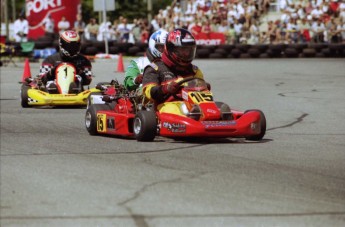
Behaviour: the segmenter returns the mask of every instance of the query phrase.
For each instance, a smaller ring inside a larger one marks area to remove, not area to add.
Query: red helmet
[[[190,64],[193,60],[195,57],[196,47],[196,43],[195,39],[191,33],[187,30],[186,29],[178,28],[179,29],[175,29],[168,34],[166,42],[164,51],[167,57],[171,59],[174,63],[181,66],[185,66]]]
[[[60,34],[59,43],[61,53],[65,56],[69,57],[73,57],[80,53],[81,43],[80,37],[77,32],[76,32],[72,30],[67,30],[69,31],[65,31]]]

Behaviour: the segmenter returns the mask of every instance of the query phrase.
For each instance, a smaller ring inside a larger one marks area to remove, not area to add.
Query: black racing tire
[[[265,53],[269,47],[269,44],[257,44],[252,46],[260,51],[260,53]]]
[[[217,59],[224,58],[222,54],[220,53],[211,53],[209,56],[209,58],[213,59]]]
[[[261,53],[259,49],[252,47],[249,49],[248,49],[247,53],[253,58],[257,58],[259,57]]]
[[[21,94],[21,105],[23,108],[27,108],[31,107],[28,103],[28,91],[30,88],[30,87],[26,85],[22,85],[21,88],[20,92]]]
[[[231,54],[233,57],[234,58],[240,58],[241,54],[242,53],[240,49],[236,48],[235,48],[231,50]]]
[[[136,56],[137,53],[141,51],[139,47],[137,46],[134,46],[130,47],[127,51],[127,53],[131,56]]]
[[[298,49],[297,51],[295,48],[289,47],[285,49],[284,53],[287,58],[297,58],[299,55]]]
[[[90,56],[96,55],[99,51],[97,47],[93,46],[88,46],[90,47],[86,47],[85,51],[85,55],[92,55]]]
[[[312,48],[305,48],[304,50],[303,48],[302,54],[303,52],[303,57],[309,58],[314,57],[315,57],[316,53],[316,50]]]
[[[196,52],[196,56],[199,58],[208,58],[210,54],[210,50],[205,48],[199,48],[201,49],[197,49]]]
[[[87,108],[85,116],[85,124],[86,128],[90,135],[96,135],[98,134],[97,129],[97,112],[101,110],[111,110],[111,108],[109,105],[101,104],[94,104],[90,106]]]
[[[138,141],[146,142],[153,141],[157,133],[157,120],[156,115],[154,111],[146,111],[142,110],[144,111],[139,111],[136,115],[133,122],[133,130],[135,137]]]
[[[121,51],[119,51],[119,47],[117,46],[112,46],[110,47],[109,48],[109,53],[112,54],[117,54]]]
[[[260,126],[261,132],[259,134],[251,136],[245,137],[246,140],[255,141],[261,141],[264,136],[266,132],[266,119],[264,113],[260,110],[256,109],[252,109],[250,110],[246,110],[245,113],[252,112],[252,111],[259,112],[260,114]]]
[[[224,58],[227,56],[228,52],[226,49],[224,49],[217,47],[219,48],[215,49],[214,53],[217,53],[221,55],[223,59]]]

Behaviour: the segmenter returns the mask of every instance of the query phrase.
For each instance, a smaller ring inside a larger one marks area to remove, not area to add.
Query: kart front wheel
[[[245,111],[245,113],[254,111],[255,112],[259,112],[260,116],[260,133],[256,135],[245,137],[246,140],[257,141],[261,140],[264,136],[266,131],[266,119],[264,113],[260,110],[252,109],[254,110],[249,110]]]
[[[133,126],[135,138],[139,141],[153,141],[156,135],[157,131],[157,122],[156,115],[154,111],[139,111],[136,115],[133,122]]]
[[[109,105],[101,104],[95,104],[91,105],[87,108],[85,116],[85,124],[86,128],[90,135],[96,135],[98,134],[97,129],[97,112],[101,110],[111,110],[111,108]]]
[[[22,85],[20,93],[21,93],[21,105],[23,108],[27,108],[31,106],[28,103],[28,99],[29,99],[28,95],[28,91],[30,88],[29,86],[23,85]]]

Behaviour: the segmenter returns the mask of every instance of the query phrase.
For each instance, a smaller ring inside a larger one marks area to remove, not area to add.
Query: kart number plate
[[[189,95],[193,102],[197,104],[200,103],[205,102],[209,102],[213,101],[213,97],[211,93],[197,92],[191,92]]]
[[[100,132],[106,132],[106,114],[97,114],[97,131]]]

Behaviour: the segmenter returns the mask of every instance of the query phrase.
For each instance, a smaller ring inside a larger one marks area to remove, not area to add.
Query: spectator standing
[[[151,21],[152,26],[153,26],[155,31],[159,30],[160,29],[160,25],[159,22],[160,21],[158,15],[155,15],[153,19]]]
[[[131,30],[132,36],[133,34],[134,41],[135,43],[140,42],[141,28],[141,19],[135,19],[134,18],[133,23],[134,24]]]
[[[91,18],[85,29],[85,35],[88,40],[93,41],[97,41],[97,37],[99,29],[99,25],[98,25],[96,20],[95,18]]]
[[[308,22],[306,18],[302,18],[302,19],[299,24],[300,32],[300,39],[302,43],[309,42],[311,39],[311,26],[309,22]]]
[[[201,21],[197,18],[189,25],[188,29],[193,35],[194,36],[198,35],[201,31],[202,25]]]
[[[50,14],[48,14],[46,18],[45,18],[43,22],[45,33],[45,34],[47,37],[51,37],[53,39],[55,38],[55,34],[54,30],[55,26],[55,22],[52,18]]]
[[[259,27],[256,20],[254,18],[250,21],[252,22],[249,28],[250,38],[249,36],[248,44],[258,44],[259,42],[260,34]]]
[[[337,43],[341,42],[342,38],[341,35],[341,31],[340,21],[338,20],[336,20],[332,17],[330,21],[328,21],[326,26],[327,34],[327,41],[330,43]]]
[[[143,20],[143,24],[145,27],[148,33],[147,37],[147,41],[146,42],[150,41],[149,40],[149,37],[153,34],[154,30],[154,29],[151,23],[145,18]]]
[[[304,7],[300,4],[298,4],[297,7],[297,14],[299,19],[305,18],[307,16],[305,8],[302,8]]]
[[[344,2],[344,7],[340,7],[342,5],[339,6],[338,10],[339,9],[338,13],[339,11],[339,18],[344,21],[345,21],[345,4]]]
[[[260,41],[258,41],[262,44],[269,44],[270,42],[269,35],[268,37],[267,32],[264,31],[260,33]]]
[[[58,23],[58,27],[59,33],[61,33],[69,29],[70,28],[70,24],[69,21],[67,21],[65,16],[62,16],[60,21]]]
[[[338,30],[340,30],[341,38],[342,38],[342,42],[345,43],[345,18],[344,20],[340,20],[338,27]]]
[[[117,19],[116,18],[113,22],[112,26],[111,30],[112,28],[112,40],[116,41],[120,40],[120,35],[117,30],[119,24],[119,20]]]
[[[229,27],[226,19],[223,19],[217,29],[217,32],[224,33],[222,34],[227,35],[229,30]]]
[[[322,43],[324,42],[324,38],[325,26],[321,19],[318,20],[312,24],[313,40],[314,42],[318,43]]]
[[[209,20],[208,20],[204,22],[201,29],[201,33],[203,33],[207,35],[208,37],[212,31],[212,29],[211,24]]]
[[[229,26],[229,30],[227,36],[227,43],[230,44],[235,44],[236,42],[236,32],[234,26],[234,24],[230,24]]]
[[[314,20],[318,20],[323,14],[323,12],[320,8],[320,6],[316,6],[316,8],[314,8],[311,12],[311,16],[312,16]]]
[[[288,39],[289,43],[298,43],[298,42],[300,39],[300,29],[297,23],[297,20],[293,18],[290,18],[289,22],[287,24]]]
[[[84,32],[86,25],[84,21],[82,20],[82,16],[81,14],[77,14],[76,17],[76,21],[74,23],[74,29],[79,35],[82,41],[83,41],[85,37],[84,36]]]
[[[270,20],[268,23],[267,32],[268,33],[266,33],[269,38],[269,43],[271,44],[276,43],[278,39],[277,34],[278,33],[277,30],[277,25]]]
[[[236,38],[236,42],[239,42],[239,40],[242,35],[242,29],[243,25],[240,23],[239,22],[236,18],[234,21],[234,27]]]
[[[123,18],[122,21],[122,23],[118,25],[117,31],[120,35],[120,41],[123,43],[127,43],[129,39],[130,28],[129,27],[128,23],[127,18]]]
[[[23,14],[20,14],[18,19],[15,21],[13,26],[14,32],[14,38],[16,42],[27,42],[27,36],[29,28],[28,21],[25,19]]]
[[[102,22],[99,26],[99,30],[98,32],[97,39],[99,41],[110,40],[112,35],[111,33],[112,29],[112,25],[111,22],[107,21]]]

